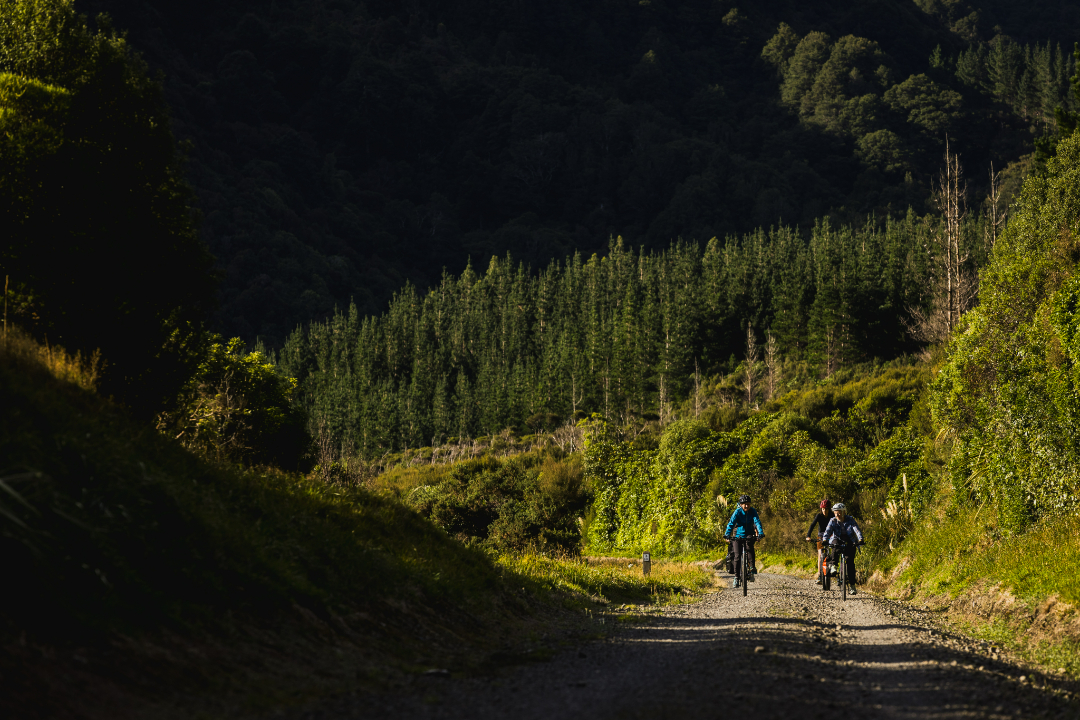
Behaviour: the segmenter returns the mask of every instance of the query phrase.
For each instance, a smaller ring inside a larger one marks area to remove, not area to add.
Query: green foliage
[[[990,263],[981,275],[981,305],[965,317],[964,325],[948,346],[948,361],[935,379],[931,399],[935,422],[950,431],[958,444],[949,469],[960,499],[989,504],[997,510],[1002,529],[1017,533],[1039,518],[1074,512],[1077,506],[1080,449],[1074,429],[1080,419],[1080,389],[1076,352],[1077,264],[1080,259],[1077,238],[1080,231],[1080,136],[1074,135],[1059,145],[1057,156],[1048,162],[1046,174],[1029,179],[1004,235],[994,249]]]
[[[450,467],[446,477],[435,484],[418,486],[407,495],[407,502],[421,514],[467,546],[476,546],[498,553],[540,552],[561,555],[576,554],[580,548],[582,514],[587,504],[580,463],[575,456],[561,462],[548,456],[541,464],[527,454],[510,460],[486,458],[457,463]]]
[[[927,464],[932,449],[910,422],[917,395],[923,394],[928,373],[924,365],[899,365],[857,368],[821,387],[804,387],[771,404],[779,411],[754,413],[729,432],[715,432],[697,420],[679,420],[665,427],[658,449],[636,449],[605,423],[592,423],[586,436],[585,478],[595,490],[588,536],[590,551],[689,553],[716,546],[739,494],[748,493],[767,521],[784,525],[773,537],[780,549],[795,547],[804,527],[791,528],[814,512],[823,495],[847,503],[867,529],[873,526],[883,497],[904,503],[905,512],[921,512],[937,489]]]
[[[226,343],[216,338],[182,391],[175,409],[159,416],[159,427],[173,435],[186,446],[216,459],[259,464],[270,464],[295,470],[309,452],[310,438],[304,413],[294,405],[292,397],[296,386],[295,379],[280,376],[265,356],[259,351],[245,353],[244,343],[236,337]]]
[[[624,603],[661,605],[686,603],[693,600],[689,593],[703,593],[711,590],[713,575],[699,566],[675,562],[653,561],[650,576],[644,576],[636,563],[627,563],[621,559],[613,559],[601,562],[580,558],[554,558],[533,554],[514,554],[499,557],[499,564],[526,579],[534,588],[539,587],[564,598],[567,606],[591,608],[590,600],[599,599],[609,603]]]
[[[0,158],[0,269],[10,280],[9,302],[13,318],[31,332],[87,354],[99,349],[107,362],[102,388],[147,415],[160,409],[190,373],[202,318],[212,297],[211,259],[196,233],[189,190],[180,177],[180,166],[159,84],[148,77],[147,68],[103,19],[95,32],[77,15],[70,0],[3,0],[0,4]]]

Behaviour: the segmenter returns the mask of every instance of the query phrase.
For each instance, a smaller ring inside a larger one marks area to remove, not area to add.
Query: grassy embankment
[[[1047,671],[1080,676],[1080,518],[1069,517],[1037,524],[1024,533],[1013,536],[1002,535],[990,511],[949,509],[947,491],[939,495],[942,509],[915,526],[904,542],[873,567],[872,587],[888,596],[923,603],[942,614],[943,618],[974,635],[1004,645]]]
[[[0,538],[6,560],[6,591],[0,597],[1,672],[5,688],[0,705],[11,716],[89,717],[235,715],[332,693],[380,686],[404,674],[440,667],[467,674],[548,632],[596,634],[604,628],[588,618],[616,603],[681,602],[708,579],[688,568],[661,568],[647,581],[633,570],[518,556],[497,557],[463,545],[392,497],[265,468],[244,468],[206,462],[151,429],[133,423],[123,410],[95,392],[96,365],[9,333],[0,348]]]

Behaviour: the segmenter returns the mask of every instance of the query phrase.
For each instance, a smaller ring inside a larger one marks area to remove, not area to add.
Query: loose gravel
[[[484,677],[459,677],[440,671],[419,674],[382,693],[346,697],[298,716],[304,720],[345,720],[374,718],[547,720],[552,718],[639,719],[728,716],[733,712],[760,720],[846,717],[963,719],[1080,718],[1076,683],[1063,678],[1039,676],[1011,661],[999,648],[936,628],[928,612],[861,593],[842,602],[838,589],[824,592],[812,581],[761,573],[745,598],[740,590],[727,589],[707,595],[701,602],[643,615],[609,638],[563,648],[548,661],[506,667]]]

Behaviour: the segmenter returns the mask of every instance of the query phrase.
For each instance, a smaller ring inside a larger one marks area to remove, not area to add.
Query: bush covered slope
[[[1075,512],[1080,494],[1080,374],[1080,215],[1080,136],[1075,135],[1061,144],[1045,175],[1029,178],[1013,217],[981,275],[981,305],[965,317],[965,324],[949,346],[948,360],[935,383],[932,397],[936,423],[956,434],[957,448],[949,469],[959,500],[994,506],[1005,529],[1021,532],[1039,518]]]
[[[720,407],[666,426],[655,447],[622,437],[621,429],[598,421],[586,436],[585,476],[595,496],[587,532],[590,549],[597,551],[690,553],[717,546],[739,495],[749,493],[766,520],[773,550],[795,548],[822,496],[845,502],[868,529],[877,523],[885,534],[892,532],[877,511],[890,502],[908,514],[921,512],[933,495],[934,454],[926,439],[925,385],[926,365],[897,363],[883,367],[866,366],[845,372],[816,388],[812,383],[773,402],[726,431]]]
[[[272,614],[297,602],[318,611],[356,606],[405,589],[456,603],[494,586],[495,576],[490,560],[457,544],[403,506],[359,491],[346,491],[273,470],[242,470],[209,464],[152,431],[132,424],[121,412],[91,392],[55,379],[34,355],[0,348],[0,399],[6,411],[0,419],[0,453],[5,493],[0,508],[11,592],[4,593],[0,605],[8,632],[25,627],[52,634],[205,622],[230,610]],[[454,568],[438,580],[432,568]],[[11,345],[31,345],[12,336]]]

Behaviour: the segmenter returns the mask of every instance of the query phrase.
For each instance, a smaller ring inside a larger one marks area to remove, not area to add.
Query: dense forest
[[[587,257],[621,235],[627,246],[663,249],[678,238],[699,243],[784,224],[796,227],[806,238],[816,220],[830,214],[837,225],[931,210],[928,201],[948,133],[969,171],[974,199],[983,198],[988,170],[1009,168],[1013,189],[1029,165],[1018,162],[1054,124],[1054,108],[1073,102],[1066,92],[1080,20],[1069,3],[1031,3],[882,0],[868,3],[783,2],[739,6],[728,0],[554,2],[542,6],[474,1],[397,3],[344,0],[282,0],[269,4],[143,0],[78,0],[84,12],[108,11],[153,68],[161,69],[176,133],[187,142],[188,176],[197,193],[202,235],[217,259],[221,282],[215,324],[221,332],[278,347],[297,326],[356,304],[361,315],[378,314],[407,280],[421,290],[438,285],[444,268],[454,275],[508,252],[537,269],[580,252]]]
[[[784,227],[721,243],[679,243],[662,252],[629,249],[616,240],[606,254],[552,263],[536,274],[512,260],[493,258],[482,275],[469,268],[459,276],[445,275],[438,286],[425,294],[407,286],[381,317],[363,317],[356,307],[291,335],[276,360],[282,372],[299,380],[299,397],[321,432],[362,455],[496,433],[507,427],[533,432],[594,411],[626,423],[651,416],[666,422],[676,404],[703,391],[704,378],[735,371],[741,365],[762,378],[755,391],[752,378],[744,400],[752,406],[785,393],[782,363],[806,362],[827,378],[842,366],[876,358],[890,358],[918,349],[910,334],[912,311],[934,302],[933,286],[940,283],[940,223],[910,215],[901,220],[858,228],[815,225],[808,245],[793,228]],[[990,249],[986,221],[973,219],[963,224],[960,247],[972,273]]]

